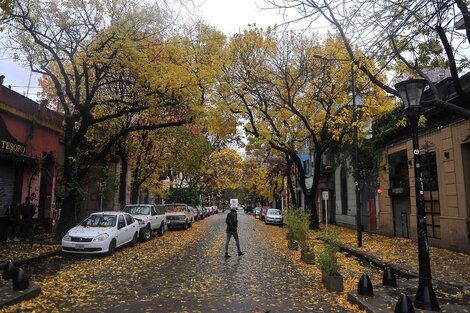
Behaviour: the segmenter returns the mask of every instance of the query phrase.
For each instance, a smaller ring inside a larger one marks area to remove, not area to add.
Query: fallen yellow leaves
[[[35,242],[32,247],[32,249],[30,243],[22,242],[18,243],[7,243],[0,245],[0,264],[5,264],[8,260],[16,261],[40,256],[60,249],[60,245],[46,244],[41,245]]]
[[[363,232],[363,247],[357,248],[357,241],[356,230],[332,225],[331,227],[336,230],[342,243],[349,246],[373,255],[386,263],[400,265],[417,273],[418,271],[418,250],[417,243],[407,238],[389,237],[372,233]],[[441,248],[431,247],[430,252],[431,267],[433,278],[438,279],[466,284],[470,281],[470,256]],[[310,236],[317,238],[323,233],[311,231]]]
[[[305,292],[310,294],[321,293],[324,295],[325,301],[332,304],[334,310],[335,305],[350,312],[362,312],[358,307],[349,303],[347,299],[347,293],[351,290],[356,290],[359,278],[366,271],[375,285],[381,283],[381,273],[376,269],[360,262],[353,258],[348,257],[342,253],[338,253],[339,263],[341,266],[340,272],[343,277],[344,291],[340,293],[329,293],[323,286],[321,279],[321,271],[314,265],[309,265],[300,260],[300,251],[289,250],[287,246],[286,233],[286,228],[273,227],[262,224],[263,230],[269,233],[269,237],[274,251],[278,251],[289,258],[292,262],[293,266],[297,267],[300,271],[302,275],[313,277],[316,283],[315,285],[307,286]],[[309,241],[315,244],[315,252],[317,255],[324,243],[317,238],[325,233],[311,231],[309,234]]]
[[[170,232],[161,237],[156,237],[151,241],[139,244],[137,249],[126,247],[117,251],[112,257],[96,257],[82,258],[68,262],[60,257],[54,257],[47,260],[52,263],[56,260],[60,265],[60,270],[52,275],[45,275],[39,271],[33,277],[34,283],[41,288],[41,294],[36,298],[4,308],[2,312],[69,312],[78,308],[86,308],[94,305],[100,309],[111,308],[124,303],[123,297],[132,298],[141,297],[136,290],[136,286],[145,285],[145,279],[149,280],[149,284],[154,286],[160,283],[157,276],[149,275],[157,272],[159,264],[156,260],[163,262],[181,253],[199,237],[203,236],[205,224],[197,223],[192,227],[191,231],[178,231]],[[131,267],[134,272],[128,272]]]

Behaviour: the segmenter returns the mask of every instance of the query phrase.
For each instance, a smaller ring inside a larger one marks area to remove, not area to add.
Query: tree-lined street
[[[42,288],[41,297],[7,308],[5,312],[57,311],[62,312],[142,312],[146,311],[163,312],[257,312],[254,310],[280,312],[348,312],[335,301],[335,296],[323,292],[317,277],[303,276],[299,269],[275,246],[271,231],[251,216],[239,213],[239,231],[242,249],[247,254],[238,258],[234,242],[230,246],[231,258],[224,258],[225,231],[225,214],[217,214],[196,224],[188,231],[176,230],[133,247],[124,247],[111,257],[77,258],[60,256],[27,266],[27,270],[33,272],[32,280]]]
[[[0,73],[0,241],[0,260],[6,264],[4,278],[0,283],[0,306],[6,312],[357,312],[362,309],[373,313],[393,310],[397,301],[422,310],[465,311],[470,306],[470,71],[470,10],[467,1],[264,0],[268,8],[278,10],[280,19],[267,28],[254,23],[241,26],[235,34],[227,34],[198,16],[196,1],[80,0],[0,0],[0,68],[3,58],[19,61],[38,77],[40,90],[35,101],[20,93],[8,81],[16,73]],[[237,237],[234,214],[238,209],[241,253],[232,241],[228,257],[224,250],[226,234]],[[382,270],[399,273],[398,286],[382,286]],[[296,22],[305,22],[309,25],[295,30]],[[226,232],[225,216],[231,210]],[[371,283],[377,290],[372,298]]]

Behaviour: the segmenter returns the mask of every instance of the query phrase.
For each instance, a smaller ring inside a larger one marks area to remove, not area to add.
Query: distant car
[[[261,209],[261,207],[255,207],[253,213],[253,214],[255,218],[259,218],[260,213]]]
[[[201,218],[202,220],[202,218],[199,213],[199,210],[195,207],[188,207],[193,211],[194,217],[194,221],[199,221]]]
[[[203,214],[203,210],[201,206],[200,206],[196,207],[196,208],[198,212],[199,218],[199,220],[202,220],[204,218]]]
[[[165,214],[169,230],[176,227],[183,227],[185,230],[192,226],[192,224],[194,221],[194,216],[193,212],[188,205],[184,204],[165,204],[166,212]]]
[[[220,213],[219,212],[219,210],[217,206],[213,206],[212,209],[213,207],[214,214]]]
[[[262,207],[260,211],[259,218],[262,221],[264,221],[265,217],[266,214],[268,209],[272,209],[269,207]]]
[[[254,209],[251,205],[249,205],[244,208],[244,212],[247,214],[252,214]]]
[[[138,221],[140,230],[140,237],[142,241],[147,241],[151,239],[153,231],[157,231],[158,235],[161,236],[165,233],[166,227],[166,219],[165,212],[160,210],[159,213],[155,206],[150,204],[135,204],[131,205],[126,205],[122,211],[130,214]]]
[[[130,214],[122,212],[111,211],[107,212],[100,212],[91,214],[86,218],[77,226],[69,230],[63,238],[61,245],[63,252],[82,253],[106,253],[111,256],[118,247],[128,244],[132,246],[137,244],[139,232],[139,224]]]
[[[268,209],[265,216],[264,220],[266,224],[270,224],[283,225],[283,217],[280,210],[278,209]]]

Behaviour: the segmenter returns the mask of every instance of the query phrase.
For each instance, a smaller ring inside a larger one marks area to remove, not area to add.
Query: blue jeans
[[[226,234],[226,240],[225,249],[225,253],[228,254],[228,252],[229,242],[232,236],[235,238],[236,242],[236,244],[238,252],[239,254],[241,251],[240,246],[239,239],[237,231],[227,231]]]

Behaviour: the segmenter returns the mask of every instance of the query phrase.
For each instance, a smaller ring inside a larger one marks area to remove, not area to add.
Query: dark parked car
[[[254,209],[252,206],[248,205],[249,206],[245,206],[244,211],[246,214],[252,214]]]

